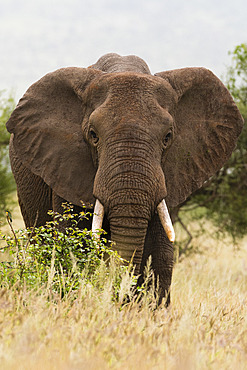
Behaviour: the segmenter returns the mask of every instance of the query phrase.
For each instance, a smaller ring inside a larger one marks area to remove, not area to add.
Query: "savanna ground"
[[[163,305],[155,310],[150,309],[155,300],[152,293],[147,293],[142,301],[123,305],[123,294],[130,290],[131,280],[127,272],[119,284],[119,300],[112,300],[112,290],[116,266],[110,265],[108,273],[102,264],[95,272],[96,285],[81,281],[79,289],[71,292],[62,298],[59,294],[51,293],[51,283],[31,289],[17,283],[8,286],[6,279],[0,290],[0,369],[236,369],[247,369],[247,238],[235,245],[226,238],[221,240],[214,238],[214,229],[210,226],[204,234],[192,240],[195,252],[176,261],[175,265],[171,290],[172,302],[168,310]],[[15,229],[22,226],[18,208],[13,213],[13,224]],[[177,238],[182,239],[182,231],[177,228]],[[54,273],[51,266],[50,275]]]

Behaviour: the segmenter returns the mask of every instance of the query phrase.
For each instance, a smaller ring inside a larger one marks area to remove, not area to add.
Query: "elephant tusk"
[[[157,207],[157,209],[160,219],[162,225],[170,242],[172,242],[172,244],[175,240],[175,233],[170,216],[164,199],[163,199]]]
[[[96,236],[94,237],[99,238],[98,231],[98,230],[102,228],[104,213],[104,207],[97,198],[95,204],[93,217],[92,226],[92,233]]]

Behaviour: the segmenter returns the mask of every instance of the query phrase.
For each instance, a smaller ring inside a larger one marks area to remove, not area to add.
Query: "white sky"
[[[96,61],[99,57],[108,52],[116,52],[122,55],[135,54],[145,59],[153,73],[164,70],[192,66],[203,66],[209,68],[219,77],[223,76],[231,60],[228,51],[233,49],[236,45],[247,41],[247,0],[110,0],[0,0],[0,90],[14,90],[17,101],[30,85],[45,74],[60,67],[71,66],[77,66],[86,67]]]

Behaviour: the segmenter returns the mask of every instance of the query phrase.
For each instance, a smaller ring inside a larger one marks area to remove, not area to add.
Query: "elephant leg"
[[[32,173],[22,162],[16,154],[13,144],[13,138],[11,138],[9,147],[11,166],[12,170],[17,186],[17,191],[18,199],[21,211],[26,227],[33,227],[34,225],[38,227],[45,224],[50,218],[47,213],[48,211],[52,209],[51,196],[52,192],[48,185],[44,182],[42,178]]]
[[[41,178],[33,174],[29,170],[25,169],[25,180],[17,182],[17,190],[18,200],[23,218],[25,223],[26,227],[38,227],[45,224],[46,222],[50,220],[50,216],[48,215],[48,211],[51,210],[51,190],[44,182]]]
[[[33,173],[23,166],[22,170],[20,174],[18,174],[17,189],[18,200],[23,218],[25,223],[26,227],[38,227],[45,224],[46,222],[50,220],[50,216],[48,215],[48,211],[52,209],[51,198],[51,189],[44,182],[40,177],[33,174]]]
[[[158,215],[155,214],[149,225],[146,237],[141,267],[141,275],[138,281],[138,285],[143,282],[143,274],[146,264],[148,257],[151,256],[152,260],[152,268],[154,272],[155,276],[155,281],[158,285],[159,301],[159,305],[163,299],[166,299],[166,306],[170,305],[170,288],[172,276],[174,253],[172,244],[170,243],[162,226]]]

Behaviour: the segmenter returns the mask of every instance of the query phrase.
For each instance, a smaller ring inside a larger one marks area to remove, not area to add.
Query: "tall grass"
[[[51,257],[47,271],[47,278],[30,285],[28,280],[13,278],[18,271],[14,270],[9,271],[9,277],[5,272],[1,277],[0,300],[0,367],[4,369],[235,369],[247,369],[247,268],[246,241],[237,248],[229,243],[207,237],[206,239],[197,239],[198,252],[178,261],[175,265],[171,290],[172,302],[168,310],[162,305],[154,311],[156,300],[155,291],[143,291],[143,297],[141,301],[133,297],[133,277],[127,268],[121,268],[113,256],[108,264],[101,258],[90,272],[86,270],[77,278],[79,283],[76,289],[63,289],[63,280],[76,278],[64,273],[56,267],[55,254]],[[53,286],[57,274],[63,277],[60,287]],[[130,295],[130,302],[125,302],[126,294]]]

